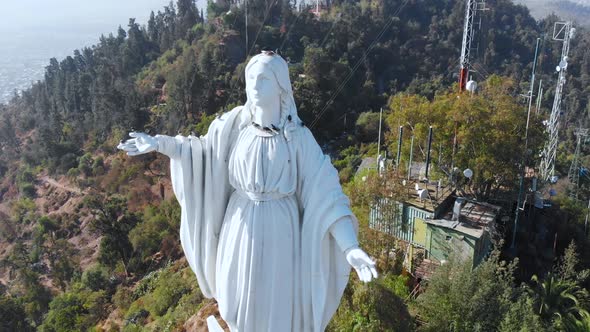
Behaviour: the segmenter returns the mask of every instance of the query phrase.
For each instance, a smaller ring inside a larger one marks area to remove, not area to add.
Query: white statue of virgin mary
[[[375,263],[359,248],[356,235],[357,223],[339,183],[337,171],[297,115],[287,64],[278,54],[266,51],[250,59],[246,69],[247,102],[214,120],[205,136],[173,137],[158,135],[154,137],[141,133],[130,133],[133,138],[117,146],[129,155],[136,155],[156,150],[170,157],[173,189],[182,209],[180,236],[184,253],[204,295],[217,299],[221,316],[233,332],[294,331],[323,331],[336,310],[347,282],[351,265],[362,281],[367,282],[376,277]]]

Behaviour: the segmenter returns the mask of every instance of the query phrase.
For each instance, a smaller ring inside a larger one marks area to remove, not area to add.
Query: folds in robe
[[[301,317],[293,317],[302,321],[292,326],[303,326],[303,330],[323,331],[336,310],[348,280],[350,268],[342,252],[329,232],[330,227],[341,218],[349,216],[356,222],[349,206],[349,201],[342,191],[337,172],[328,157],[324,155],[308,128],[297,125],[296,130],[290,130],[288,138],[292,157],[297,163],[297,197],[301,214],[300,226],[301,252],[297,260],[300,277],[294,277],[295,303],[300,303],[302,310]],[[183,249],[189,265],[196,275],[203,294],[208,297],[215,297],[216,281],[215,268],[221,227],[230,196],[233,190],[228,181],[228,156],[241,128],[250,124],[240,106],[213,121],[206,136],[199,138],[158,136],[159,150],[171,158],[171,170],[173,189],[182,209],[182,215],[180,235]]]

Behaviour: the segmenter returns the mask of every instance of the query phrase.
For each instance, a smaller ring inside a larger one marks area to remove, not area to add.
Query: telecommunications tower
[[[571,194],[571,198],[577,199],[578,188],[579,184],[579,178],[581,170],[580,159],[580,154],[581,148],[586,139],[589,135],[589,129],[577,129],[575,133],[577,137],[577,142],[575,151],[573,159],[569,170],[568,177],[573,187]]]
[[[459,84],[460,93],[466,89],[469,77],[470,61],[470,54],[472,49],[472,45],[475,35],[475,31],[474,27],[475,23],[475,19],[477,11],[486,10],[485,4],[485,0],[466,0],[465,18],[460,61]],[[481,26],[481,17],[478,25]]]
[[[561,113],[562,94],[564,85],[566,81],[566,74],[568,63],[568,57],[570,45],[570,41],[573,37],[575,33],[575,28],[573,28],[572,23],[568,22],[556,22],[554,26],[553,40],[563,41],[562,53],[559,65],[555,68],[558,73],[558,77],[553,105],[550,118],[547,124],[547,132],[549,137],[542,154],[542,158],[540,166],[540,171],[541,179],[547,182],[555,182],[554,174],[556,153],[559,139],[559,120]]]

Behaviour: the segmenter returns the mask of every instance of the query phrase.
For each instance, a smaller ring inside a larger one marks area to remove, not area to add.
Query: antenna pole
[[[428,146],[427,151],[427,155],[425,173],[425,178],[428,179],[429,171],[429,167],[431,156],[431,151],[433,136],[433,128],[431,125],[429,128]]]
[[[525,130],[525,139],[524,150],[522,156],[520,168],[520,174],[519,189],[517,201],[517,205],[515,211],[515,217],[512,241],[511,248],[514,249],[516,240],[517,231],[520,214],[520,205],[523,204],[524,184],[525,171],[526,167],[528,151],[528,131],[530,119],[530,115],[532,102],[533,92],[535,77],[535,72],[537,60],[539,46],[541,39],[537,38],[535,53],[531,77],[531,84],[528,93],[529,102],[528,103],[527,118]]]
[[[403,126],[399,126],[399,135],[397,151],[396,164],[399,170],[401,155],[402,142],[403,134]]]
[[[414,137],[412,134],[411,139],[410,152],[408,168],[408,181],[409,181],[411,177],[412,167],[413,151]]]
[[[475,34],[474,23],[474,19],[478,10],[485,10],[485,1],[471,0],[466,0],[466,4],[465,13],[463,35],[460,62],[459,85],[459,91],[461,92],[465,90],[469,72],[470,64],[470,53],[472,48],[472,44]]]
[[[381,134],[382,120],[382,107],[380,110],[379,124],[378,135],[378,144],[377,159],[379,159],[380,153]]]

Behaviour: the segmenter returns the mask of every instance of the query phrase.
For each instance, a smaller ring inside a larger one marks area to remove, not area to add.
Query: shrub
[[[36,206],[34,201],[29,198],[22,198],[12,203],[12,215],[15,222],[22,223],[29,223],[36,219]]]
[[[1,294],[0,299],[0,329],[6,331],[33,331],[32,327],[26,323],[26,314],[22,305],[14,299]]]
[[[83,272],[82,277],[82,284],[92,290],[95,291],[107,289],[109,285],[109,274],[107,270],[104,266],[96,265]]]
[[[35,198],[36,196],[36,190],[34,185],[30,183],[26,183],[28,184],[23,184],[19,189],[20,192],[23,197],[31,198]]]
[[[122,311],[127,311],[133,301],[133,293],[129,288],[122,285],[119,285],[112,299],[113,302],[116,306],[118,308]]]
[[[87,176],[91,175],[92,171],[92,167],[91,166],[94,162],[91,153],[87,153],[83,155],[83,156],[79,158],[78,165],[78,169],[86,176]]]
[[[58,171],[62,174],[67,172],[68,170],[77,166],[77,158],[76,154],[72,153],[67,153],[65,154],[59,158],[59,162],[57,167],[57,171]]]
[[[21,169],[18,173],[16,177],[16,183],[20,193],[23,197],[34,198],[36,195],[36,191],[34,186],[35,176],[32,170],[28,166]]]
[[[94,292],[84,287],[80,284],[75,284],[71,290],[54,298],[49,305],[50,309],[39,330],[43,332],[47,331],[81,331],[86,330],[95,325],[106,313],[107,300],[103,291]]]

